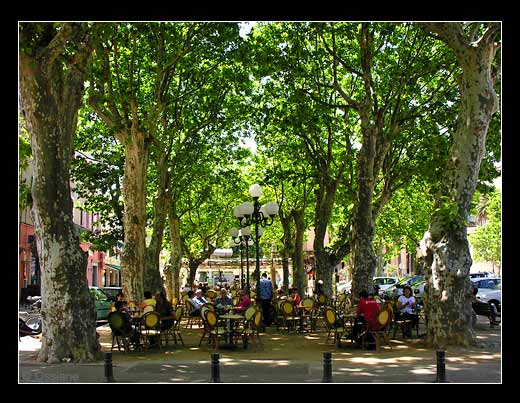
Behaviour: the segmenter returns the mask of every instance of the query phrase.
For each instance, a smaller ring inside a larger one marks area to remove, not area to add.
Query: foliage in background
[[[491,261],[494,265],[501,266],[501,194],[500,190],[495,190],[490,196],[486,211],[487,219],[487,223],[481,226],[477,226],[476,231],[468,236],[470,242],[473,247],[473,258],[477,261]]]
[[[18,167],[19,175],[19,209],[21,211],[32,206],[31,185],[23,176],[23,174],[28,167],[29,160],[32,158],[32,153],[29,135],[24,122],[23,117],[19,114],[19,132],[18,141],[19,169]]]

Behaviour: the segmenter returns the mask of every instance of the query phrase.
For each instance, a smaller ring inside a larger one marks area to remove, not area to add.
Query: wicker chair
[[[131,329],[128,329],[125,323],[126,321],[123,314],[119,311],[115,311],[110,313],[108,317],[108,321],[112,334],[112,340],[111,351],[113,351],[114,345],[116,341],[117,343],[118,351],[121,351],[121,345],[122,343],[124,352],[130,351],[130,347],[131,339],[133,333]]]
[[[160,321],[160,317],[159,313],[155,311],[151,311],[144,314],[141,318],[141,324],[142,322],[141,331],[141,337],[142,345],[145,350],[151,346],[150,338],[152,337],[157,341],[153,344],[156,344],[160,350],[161,346],[161,336]]]
[[[366,326],[360,336],[362,343],[362,347],[366,348],[367,345],[371,343],[375,343],[376,351],[379,351],[381,343],[381,338],[387,344],[391,347],[389,336],[389,331],[392,320],[392,311],[387,308],[380,311],[377,317],[377,324],[375,328],[371,328],[370,326]],[[373,342],[369,342],[369,336],[372,336]]]
[[[219,342],[221,338],[225,336],[226,328],[218,326],[218,317],[216,313],[210,310],[207,310],[203,319],[208,330],[208,343],[212,343],[215,350],[218,350],[219,346]],[[204,336],[203,334],[199,343],[199,347]]]
[[[333,334],[334,344],[339,347],[341,346],[341,340],[343,336],[351,335],[352,329],[352,325],[341,322],[337,314],[335,309],[331,307],[325,307],[325,321],[328,332],[326,340],[326,344]]]
[[[260,336],[259,331],[261,327],[262,319],[262,310],[256,310],[253,317],[248,320],[241,333],[242,340],[245,347],[250,343],[252,344],[255,351],[257,350],[257,343],[263,346]]]

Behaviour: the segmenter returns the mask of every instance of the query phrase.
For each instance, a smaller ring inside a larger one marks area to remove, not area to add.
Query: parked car
[[[497,278],[497,277],[494,273],[490,272],[475,272],[473,273],[469,273],[470,279],[471,281],[475,281],[481,279],[493,278]]]
[[[477,293],[476,298],[482,302],[488,302],[496,306],[497,311],[500,312],[501,310],[501,282],[492,288],[479,288]]]
[[[492,289],[502,282],[500,278],[486,278],[484,279],[472,280],[472,285],[474,288],[483,289]]]
[[[380,293],[388,288],[392,285],[397,283],[399,278],[395,277],[374,277],[373,280],[373,285],[379,287],[379,293]]]
[[[102,290],[108,297],[111,301],[115,301],[116,300],[116,296],[121,292],[122,292],[122,287],[103,287]]]
[[[342,282],[338,283],[337,288],[337,293],[339,294],[343,293],[347,293],[350,291],[352,283],[352,281],[344,281],[346,282]]]
[[[411,286],[413,291],[415,285],[421,283],[419,282],[424,281],[424,274],[417,274],[419,275],[414,275],[402,278],[394,284],[390,285],[385,291],[380,292],[380,296],[387,299],[395,299],[398,295],[398,291],[397,285],[402,286],[400,287],[407,285]]]
[[[108,318],[109,310],[110,305],[111,306],[112,302],[107,295],[102,289],[98,287],[90,286],[89,289],[90,294],[94,300],[95,304],[96,312],[96,321],[104,320]]]
[[[426,280],[424,279],[418,282],[414,283],[412,287],[414,297],[422,298],[424,291],[424,287],[426,283]]]

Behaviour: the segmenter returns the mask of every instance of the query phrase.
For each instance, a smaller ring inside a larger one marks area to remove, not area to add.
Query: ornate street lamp
[[[263,227],[272,225],[274,221],[274,217],[278,214],[279,208],[278,204],[275,202],[269,202],[261,206],[258,201],[258,200],[262,194],[262,188],[257,184],[252,184],[249,189],[249,194],[253,199],[253,203],[245,202],[235,207],[233,213],[235,217],[237,217],[242,228],[249,228],[253,223],[255,227],[254,240],[256,248],[256,261],[255,276],[257,283],[257,298],[259,295],[260,271],[259,246],[259,239],[263,232]]]
[[[240,250],[241,262],[241,289],[244,289],[243,276],[243,266],[242,259],[244,247],[246,252],[246,292],[249,297],[250,295],[249,267],[249,247],[253,245],[253,241],[251,238],[251,231],[249,227],[242,228],[244,229],[239,230],[235,228],[230,228],[230,234],[233,239],[230,244],[238,245]]]

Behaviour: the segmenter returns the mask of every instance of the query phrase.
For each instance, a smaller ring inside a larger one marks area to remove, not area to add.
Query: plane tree
[[[440,349],[448,345],[472,345],[477,340],[472,325],[471,285],[468,274],[472,264],[466,228],[467,217],[478,181],[480,168],[486,153],[487,136],[493,116],[499,108],[499,99],[495,89],[501,74],[496,55],[500,45],[501,23],[459,22],[439,23],[420,23],[423,27],[453,52],[462,71],[458,81],[459,100],[453,108],[458,113],[453,122],[452,143],[442,175],[439,179],[440,187],[429,226],[421,242],[422,251],[425,256],[426,292],[428,322],[427,329],[427,341]]]
[[[93,300],[90,296],[86,277],[87,255],[80,249],[79,238],[73,223],[69,168],[74,150],[73,143],[79,111],[81,106],[88,61],[91,54],[90,31],[87,23],[29,23],[19,23],[19,54],[20,106],[30,139],[34,169],[31,193],[32,209],[41,274],[42,308],[42,343],[37,360],[43,362],[58,363],[64,360],[71,360],[75,362],[92,361],[100,358],[101,353],[95,325],[96,314]]]

